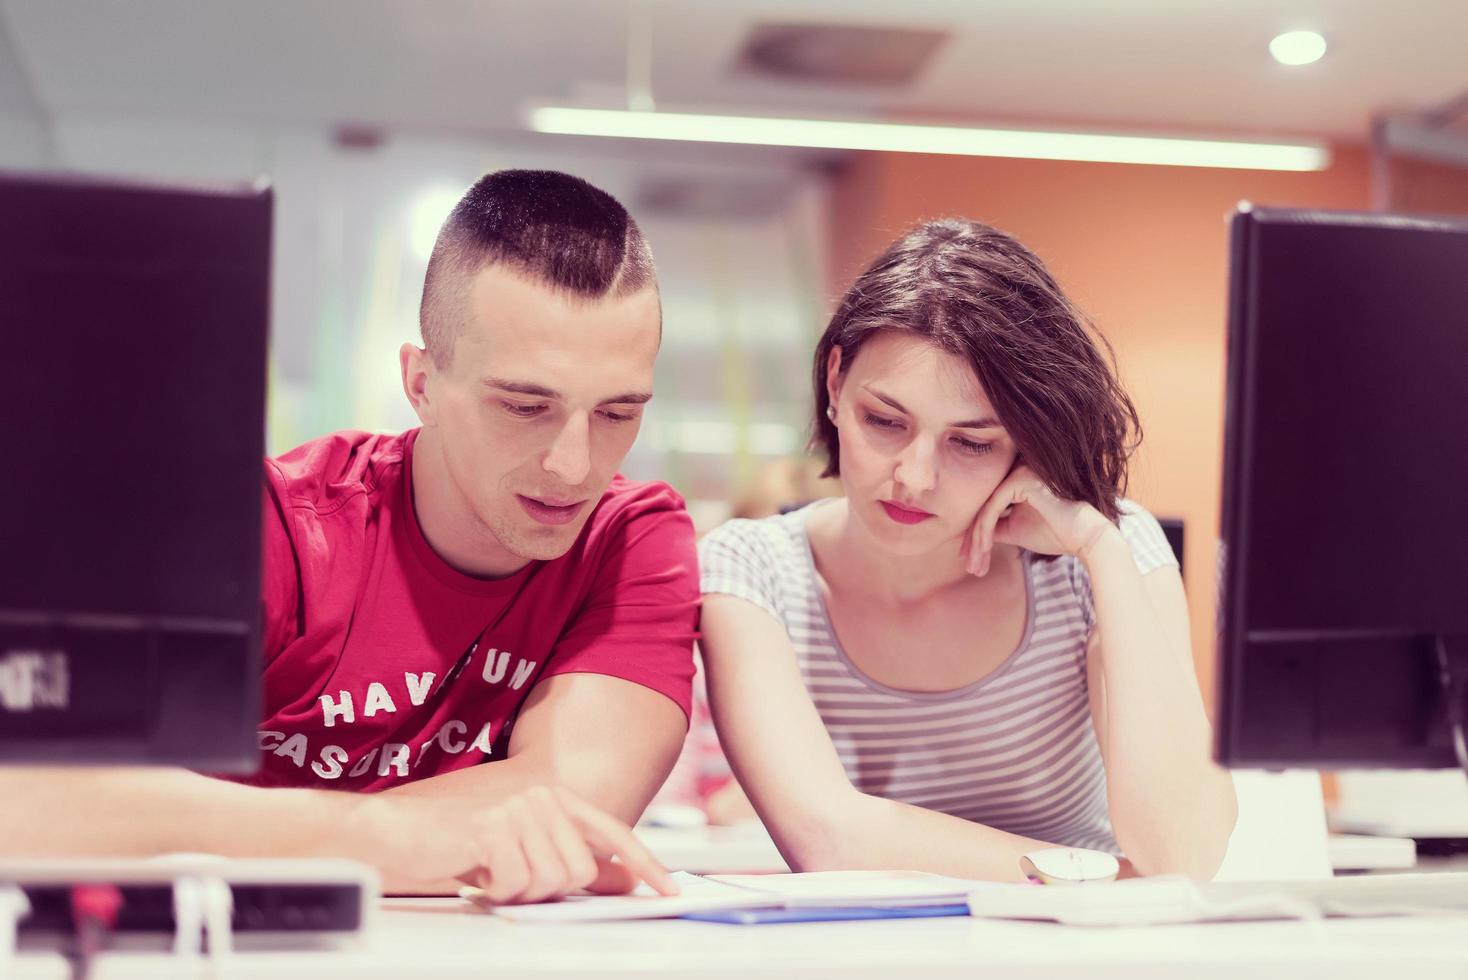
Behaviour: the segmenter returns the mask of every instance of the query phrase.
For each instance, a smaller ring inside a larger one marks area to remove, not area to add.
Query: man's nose
[[[590,471],[589,416],[577,413],[569,416],[550,446],[543,461],[543,469],[555,476],[566,485],[575,486],[584,482]]]

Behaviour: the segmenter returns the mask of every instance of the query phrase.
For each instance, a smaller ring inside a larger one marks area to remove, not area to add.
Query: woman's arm
[[[781,624],[754,603],[728,595],[710,594],[703,599],[702,642],[712,714],[733,770],[790,867],[797,871],[852,869],[921,870],[968,878],[1009,881],[1020,878],[1019,855],[1051,845],[944,814],[864,794],[851,784],[801,678],[793,648]]]
[[[1174,567],[1160,568],[1142,576],[1121,531],[1091,505],[1058,497],[1028,466],[1020,465],[996,488],[977,515],[965,557],[971,574],[986,574],[995,544],[1015,545],[1041,554],[1074,555],[1084,566],[1090,579],[1096,623],[1087,644],[1090,705],[1107,773],[1109,815],[1117,841],[1140,874],[1178,873],[1210,879],[1221,864],[1238,810],[1230,776],[1210,761],[1210,731],[1192,661],[1186,607],[1180,577]]]
[[[1142,575],[1120,530],[1110,526],[1077,554],[1090,578],[1097,623],[1088,642],[1088,668],[1091,708],[1106,767],[1110,818],[1119,844],[1141,874],[1179,873],[1210,879],[1221,864],[1238,811],[1231,777],[1210,761],[1210,731],[1191,655],[1187,610],[1180,575],[1170,564]]]

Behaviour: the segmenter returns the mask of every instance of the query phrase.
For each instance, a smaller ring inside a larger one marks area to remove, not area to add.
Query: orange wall
[[[1437,215],[1468,215],[1468,165],[1457,165],[1398,156],[1392,159],[1390,165],[1390,209],[1395,210]]]
[[[1186,520],[1185,558],[1194,650],[1205,695],[1212,704],[1213,570],[1220,492],[1225,334],[1226,216],[1237,202],[1366,210],[1369,206],[1369,172],[1364,148],[1337,146],[1330,170],[1308,174],[893,154],[862,154],[834,180],[829,288],[837,297],[871,258],[900,233],[922,219],[957,214],[982,220],[1015,235],[1037,252],[1116,348],[1120,371],[1142,419],[1145,438],[1133,464],[1130,494],[1158,514]]]

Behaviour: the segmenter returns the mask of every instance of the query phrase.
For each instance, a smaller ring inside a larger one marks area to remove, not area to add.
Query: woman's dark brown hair
[[[826,477],[840,473],[839,432],[828,418],[827,363],[832,348],[841,349],[840,371],[847,371],[866,340],[881,330],[911,332],[968,361],[1025,463],[1059,496],[1089,503],[1114,522],[1118,517],[1118,500],[1125,492],[1128,457],[1142,438],[1134,406],[1115,377],[1113,350],[1065,295],[1039,259],[1016,239],[982,223],[964,219],[931,220],[903,236],[878,257],[848,290],[817,346],[814,361],[815,427],[812,444],[827,454]]]

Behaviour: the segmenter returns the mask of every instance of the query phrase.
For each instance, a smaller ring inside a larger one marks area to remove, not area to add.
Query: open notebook
[[[674,917],[692,913],[745,909],[841,908],[849,909],[904,908],[965,902],[976,882],[914,871],[879,872],[836,871],[785,874],[700,876],[682,872],[673,873],[682,894],[674,897],[662,897],[645,885],[629,896],[571,896],[555,902],[489,908],[497,915],[521,922],[606,921]],[[464,888],[460,895],[476,901],[478,889]]]

